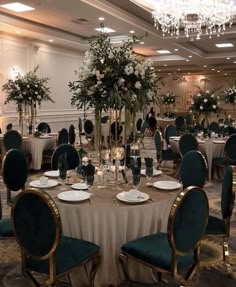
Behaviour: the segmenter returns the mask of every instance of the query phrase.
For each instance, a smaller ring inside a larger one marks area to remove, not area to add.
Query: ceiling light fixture
[[[103,17],[99,17],[98,20],[100,21],[104,21],[106,19]]]
[[[224,48],[233,47],[235,46],[231,43],[221,43],[219,44],[215,44],[215,46],[219,48]]]
[[[116,32],[116,31],[112,29],[107,27],[102,27],[104,28],[95,28],[96,31],[104,33],[112,33]]]
[[[1,7],[2,7],[6,9],[11,10],[15,12],[24,12],[28,11],[35,10],[35,8],[29,6],[18,2],[14,2],[14,3],[5,4],[0,6]]]
[[[157,53],[162,54],[170,54],[171,52],[167,50],[157,50]]]
[[[144,45],[144,42],[142,41],[139,43],[142,45]]]
[[[182,28],[187,38],[188,37],[199,39],[205,29],[205,34],[222,34],[226,29],[226,23],[231,27],[235,18],[235,13],[233,5],[233,1],[225,0],[207,0],[209,1],[201,0],[198,1],[192,0],[131,0],[130,1],[150,11],[154,19],[154,23],[157,29],[161,28],[163,35],[168,34],[179,37]]]
[[[47,41],[52,42],[53,42],[53,39],[50,39]]]
[[[136,32],[133,30],[128,31],[132,34],[134,34]]]

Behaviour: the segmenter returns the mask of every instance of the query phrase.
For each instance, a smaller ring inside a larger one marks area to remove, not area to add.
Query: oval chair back
[[[60,217],[58,209],[50,196],[45,192],[29,188],[18,195],[13,205],[11,214],[14,232],[16,236],[17,241],[26,254],[40,260],[49,258],[50,254],[54,253],[59,243],[62,231]]]
[[[109,116],[105,115],[107,116],[103,116],[101,119],[101,124],[104,124],[108,122]]]
[[[185,117],[185,121],[186,125],[189,125],[187,126],[191,125],[192,121],[192,117],[191,114],[187,114]]]
[[[225,219],[230,218],[232,214],[234,206],[235,196],[236,190],[236,167],[234,166],[227,166],[225,172],[222,186],[221,201],[221,208],[222,218]]]
[[[84,129],[86,136],[91,136],[93,134],[94,130],[94,126],[91,120],[87,119],[84,123]]]
[[[136,130],[139,132],[141,132],[142,122],[143,122],[142,118],[139,118],[136,123]]]
[[[148,120],[149,128],[153,130],[154,129],[156,129],[157,125],[157,121],[155,117],[151,116],[151,118],[150,116]]]
[[[232,126],[229,126],[225,127],[223,131],[224,135],[228,134],[229,135],[235,134],[236,132],[236,128]]]
[[[53,170],[57,170],[58,168],[58,159],[61,154],[66,153],[67,153],[67,157],[68,169],[75,169],[79,164],[80,160],[79,155],[77,151],[72,145],[68,144],[62,144],[56,148],[53,153],[52,156],[51,162],[51,166]]]
[[[182,159],[182,161],[180,167],[180,175],[181,181],[183,185],[183,188],[186,188],[190,186],[195,186],[203,188],[202,187],[204,186],[207,174],[207,162],[205,158],[201,153],[200,151],[190,151],[186,153]]]
[[[68,132],[66,128],[62,128],[58,133],[57,138],[57,146],[61,145],[62,144],[67,144],[69,140],[69,136]]]
[[[229,160],[236,161],[236,134],[232,134],[228,139],[226,142],[224,150],[225,154],[225,155],[228,161]]]
[[[38,130],[38,131],[46,133],[51,133],[51,129],[48,123],[44,122],[40,122],[42,123],[39,123],[37,128]]]
[[[198,142],[196,138],[191,134],[185,134],[183,135],[182,135],[179,141],[179,150],[182,157],[189,151],[194,150],[198,150]]]
[[[4,146],[6,150],[7,151],[11,149],[21,149],[22,141],[22,137],[20,133],[18,131],[14,130],[8,130],[4,135],[3,140]]]
[[[20,190],[24,188],[27,178],[27,162],[25,156],[23,152],[17,149],[12,149],[8,151],[3,160],[2,171],[3,181],[7,188],[7,201],[8,205],[12,205],[12,203],[15,197],[11,197],[11,191],[15,192]]]
[[[209,208],[208,201],[207,197],[205,193],[202,189],[198,187],[192,186],[180,192],[172,206],[169,217],[168,222],[168,239],[169,243],[173,250],[175,254],[184,255],[190,253],[194,253],[195,249],[200,247],[200,241],[204,235],[208,220],[209,212]]]
[[[157,154],[160,154],[162,149],[162,136],[160,131],[158,130],[156,130],[154,136],[155,146]]]
[[[216,122],[211,122],[209,125],[209,130],[216,133],[220,133],[221,131],[219,124]]]
[[[119,137],[122,132],[123,128],[122,125],[119,124],[119,122],[113,122],[111,125],[111,133],[114,139],[117,133],[117,137]]]
[[[70,125],[69,130],[69,143],[72,145],[74,145],[76,137],[75,129],[74,125]]]
[[[175,120],[175,125],[177,129],[178,130],[183,128],[185,123],[185,120],[183,116],[178,116]]]
[[[13,126],[12,123],[8,123],[10,124],[7,124],[6,129],[8,131],[12,130]]]
[[[170,125],[166,127],[165,133],[165,137],[166,143],[169,145],[170,144],[169,139],[171,136],[177,136],[177,130],[175,126]]]

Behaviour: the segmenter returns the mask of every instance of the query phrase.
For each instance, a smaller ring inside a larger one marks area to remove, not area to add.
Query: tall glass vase
[[[94,149],[99,152],[99,164],[101,164],[101,111],[97,108],[95,108],[95,126],[94,143]]]
[[[18,117],[19,131],[22,135],[23,133],[23,110],[21,105],[18,105]]]

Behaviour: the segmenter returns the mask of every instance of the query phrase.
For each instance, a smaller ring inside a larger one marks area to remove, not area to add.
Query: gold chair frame
[[[171,208],[168,221],[167,231],[169,244],[172,249],[171,271],[170,271],[157,267],[128,254],[122,250],[119,257],[126,280],[130,281],[129,275],[127,271],[127,262],[129,257],[151,268],[152,273],[152,277],[154,282],[158,282],[165,281],[162,278],[163,273],[166,274],[170,273],[172,277],[184,286],[191,280],[194,275],[199,267],[199,263],[200,247],[201,239],[197,242],[193,249],[185,253],[184,253],[176,249],[173,233],[174,229],[174,224],[177,211],[184,199],[191,190],[196,188],[192,186],[180,192],[176,198]],[[183,256],[189,254],[190,252],[194,252],[194,256],[195,262],[189,269],[184,277],[178,273],[177,264],[177,256],[179,255]],[[207,197],[203,189],[196,187],[197,189],[201,191],[205,198],[207,203],[208,203]],[[205,222],[205,229],[208,221],[208,215]],[[201,238],[203,237],[204,233],[203,231]],[[209,205],[208,210],[209,212]]]
[[[42,256],[33,256],[26,251],[19,240],[16,235],[16,239],[20,247],[22,260],[22,274],[32,282],[36,287],[45,286],[55,286],[56,281],[62,282],[72,286],[72,284],[69,273],[77,268],[84,265],[88,262],[92,260],[92,266],[91,270],[90,277],[91,286],[94,286],[94,280],[96,273],[98,267],[100,262],[100,256],[99,252],[94,256],[90,257],[79,265],[69,270],[64,273],[57,276],[56,273],[56,267],[55,256],[54,256],[56,249],[59,244],[62,233],[62,228],[60,216],[59,211],[55,203],[51,197],[45,192],[34,188],[28,188],[19,194],[14,202],[11,212],[11,218],[14,234],[16,234],[15,226],[14,223],[13,216],[17,202],[25,194],[29,192],[38,196],[45,202],[50,209],[52,213],[55,222],[56,228],[56,235],[55,240],[51,249],[46,255]],[[49,263],[49,275],[47,279],[41,284],[32,274],[30,270],[26,268],[26,257],[29,256],[35,260],[41,261],[47,259],[48,259]],[[67,276],[67,280],[60,278],[58,278],[65,275]]]

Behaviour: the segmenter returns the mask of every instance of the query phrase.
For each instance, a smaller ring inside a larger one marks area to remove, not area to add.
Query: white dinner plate
[[[27,136],[23,136],[22,139],[25,140],[29,139],[29,137]]]
[[[47,184],[43,184],[43,186],[40,182],[40,180],[35,180],[29,183],[29,184],[31,187],[40,188],[49,188],[54,187],[58,185],[58,181],[53,180],[49,179],[48,180]]]
[[[53,137],[49,135],[48,135],[41,135],[40,138],[44,139],[48,139]]]
[[[166,190],[173,190],[181,188],[182,186],[179,182],[173,181],[158,181],[153,183],[153,186],[159,189]]]
[[[198,138],[198,143],[205,143],[205,141],[203,140],[199,140]]]
[[[78,202],[86,200],[90,198],[90,194],[87,192],[86,192],[79,190],[69,190],[71,191],[67,191],[59,193],[57,196],[60,200],[68,202]]]
[[[173,136],[169,137],[169,139],[178,140],[180,139],[180,136]]]
[[[163,173],[161,172],[163,171],[158,170],[153,170],[153,176],[157,176]],[[146,175],[146,170],[144,169],[141,170],[141,175],[147,176]]]
[[[141,203],[147,201],[149,199],[149,195],[145,193],[141,192],[137,190],[131,190],[127,192],[125,191],[121,192],[116,195],[117,199],[124,202],[129,203]]]
[[[87,184],[85,183],[76,183],[71,186],[73,189],[82,190],[87,190],[88,188]]]
[[[59,134],[57,133],[48,133],[49,136],[57,136]]]
[[[220,143],[218,144],[224,144],[226,142],[223,140],[214,140],[213,143],[218,143],[216,144]]]
[[[44,172],[44,175],[48,177],[59,177],[59,170],[52,170]]]

